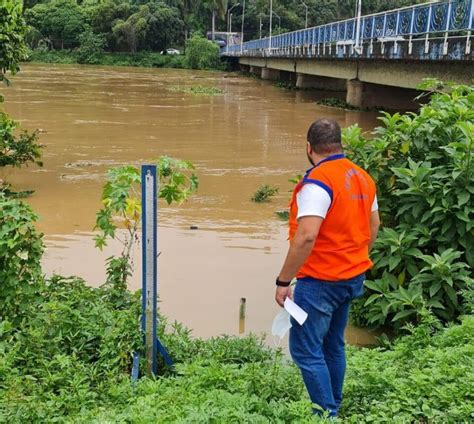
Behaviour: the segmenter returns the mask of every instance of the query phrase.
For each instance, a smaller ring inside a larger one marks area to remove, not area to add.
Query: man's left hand
[[[284,307],[284,302],[287,297],[291,298],[291,288],[290,286],[286,287],[277,286],[279,287],[276,288],[275,299],[279,306]]]

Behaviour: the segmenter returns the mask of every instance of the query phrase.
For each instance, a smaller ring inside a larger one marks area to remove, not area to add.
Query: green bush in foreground
[[[369,273],[367,298],[353,308],[353,316],[358,324],[387,325],[400,329],[407,321],[418,322],[428,308],[443,321],[455,321],[459,315],[470,312],[474,287],[472,268],[474,264],[474,130],[474,86],[453,85],[431,95],[430,101],[416,113],[384,115],[381,119],[384,125],[376,129],[372,138],[365,138],[358,127],[346,128],[344,136],[349,157],[369,172],[377,182],[379,204],[383,226],[373,249],[374,268]],[[428,82],[423,88],[431,88],[434,82]],[[435,81],[433,86],[438,89],[442,83]]]
[[[0,322],[0,422],[17,423],[61,422],[88,423],[250,422],[255,423],[291,423],[318,422],[310,414],[310,405],[298,371],[283,355],[264,346],[257,337],[220,337],[208,340],[195,339],[179,324],[167,325],[165,319],[160,320],[159,335],[177,363],[175,373],[166,370],[155,380],[144,378],[134,384],[130,379],[131,353],[140,347],[139,321],[140,303],[138,293],[118,292],[111,285],[96,289],[88,287],[80,279],[56,277],[41,285],[38,304],[14,328],[8,319]],[[390,350],[350,348],[348,354],[349,365],[341,421],[353,423],[470,422],[474,417],[474,402],[472,395],[474,340],[474,317],[468,315],[462,323],[440,331],[434,337],[428,321],[394,344]]]

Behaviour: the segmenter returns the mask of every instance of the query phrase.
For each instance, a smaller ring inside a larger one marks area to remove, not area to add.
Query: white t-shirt
[[[303,185],[301,189],[297,194],[297,199],[298,210],[297,219],[298,219],[304,216],[317,216],[325,218],[328,210],[331,204],[331,199],[327,191],[318,185],[311,183]],[[375,211],[378,210],[378,205],[377,196],[375,196],[372,206],[371,211]]]

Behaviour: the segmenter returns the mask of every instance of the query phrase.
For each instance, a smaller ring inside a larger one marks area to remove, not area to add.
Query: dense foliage
[[[30,28],[28,38],[31,47],[35,48],[41,45],[57,49],[80,47],[80,33],[89,29],[95,34],[99,34],[103,36],[110,51],[158,51],[173,46],[183,46],[190,35],[194,33],[204,33],[211,30],[213,14],[216,18],[216,31],[226,31],[228,23],[229,9],[236,5],[232,10],[232,31],[240,31],[243,8],[243,2],[235,0],[148,0],[90,0],[86,1],[66,0],[27,0],[25,4],[27,8],[25,15]],[[341,1],[305,0],[308,7],[308,25],[313,26],[354,16],[356,0],[345,0]],[[305,27],[306,9],[300,0],[280,0],[273,2],[273,11],[281,18],[278,22],[274,15],[273,33]],[[244,39],[256,38],[268,35],[269,25],[270,2],[261,0],[246,3]],[[411,4],[417,1],[409,0],[364,0],[363,5],[363,13],[370,13]]]
[[[219,49],[217,45],[209,42],[204,38],[198,35],[194,35],[187,43],[186,56],[187,66],[193,69],[216,69],[223,68],[219,57]]]
[[[22,16],[22,7],[21,3],[14,0],[3,0],[0,4],[0,82],[5,80],[5,73],[9,71],[15,74],[18,70],[19,62],[25,59],[26,55],[26,48],[23,37],[26,31],[26,26]]]
[[[35,231],[34,223],[36,216],[26,204],[7,198],[0,191],[0,321],[8,317],[14,323],[18,322],[21,311],[25,311],[37,294],[37,288],[34,282],[41,278],[42,273],[40,262],[43,251],[43,245],[40,235]]]
[[[33,307],[24,309],[19,324],[13,326],[9,318],[0,322],[0,421],[12,423],[61,422],[89,423],[118,422],[162,423],[167,422],[243,422],[270,423],[317,422],[310,414],[310,405],[298,371],[284,356],[266,347],[255,337],[222,337],[206,340],[193,338],[180,324],[169,325],[164,318],[160,319],[159,336],[176,362],[175,373],[160,366],[163,374],[155,380],[145,378],[134,384],[130,380],[131,353],[140,348],[139,317],[139,295],[117,290],[109,285],[96,289],[88,287],[80,279],[55,277],[44,283],[38,283],[37,300]],[[341,421],[353,423],[372,422],[384,423],[400,422],[470,422],[474,417],[474,408],[471,385],[474,375],[471,360],[474,350],[474,319],[466,316],[462,324],[442,330],[432,337],[432,323],[427,322],[386,350],[350,348],[348,354],[349,365]]]
[[[420,109],[419,113],[385,115],[381,118],[384,126],[376,129],[372,138],[365,138],[357,126],[346,130],[345,139],[350,156],[376,179],[383,226],[373,251],[374,265],[367,283],[369,297],[355,310],[358,323],[381,325],[386,324],[399,328],[406,320],[418,320],[427,308],[442,320],[450,321],[469,311],[474,287],[472,268],[474,264],[474,144],[474,86],[453,86],[432,94],[430,101]],[[430,81],[424,88],[434,84],[438,89],[442,83]]]

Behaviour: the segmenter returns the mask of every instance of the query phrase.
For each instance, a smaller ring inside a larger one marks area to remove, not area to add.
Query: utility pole
[[[306,10],[305,15],[305,29],[307,29],[308,25],[308,6],[304,3],[306,2],[302,1],[302,5],[304,6]]]
[[[216,13],[214,9],[212,12],[212,41],[215,41],[215,17]]]
[[[281,17],[274,11],[273,10],[273,15],[275,15],[278,19],[278,28],[280,31],[281,27]]]
[[[232,14],[231,11],[236,7],[240,5],[240,3],[236,3],[236,4],[232,6],[232,7],[228,9],[227,14],[227,26],[228,32],[232,32],[231,29],[231,23],[232,17],[231,19]]]
[[[243,52],[244,34],[244,29],[245,11],[245,1],[247,0],[243,0],[243,11],[242,16],[241,33],[241,56]]]
[[[273,6],[273,0],[270,0],[270,7],[269,32],[269,52],[271,52],[272,44],[272,24]]]

